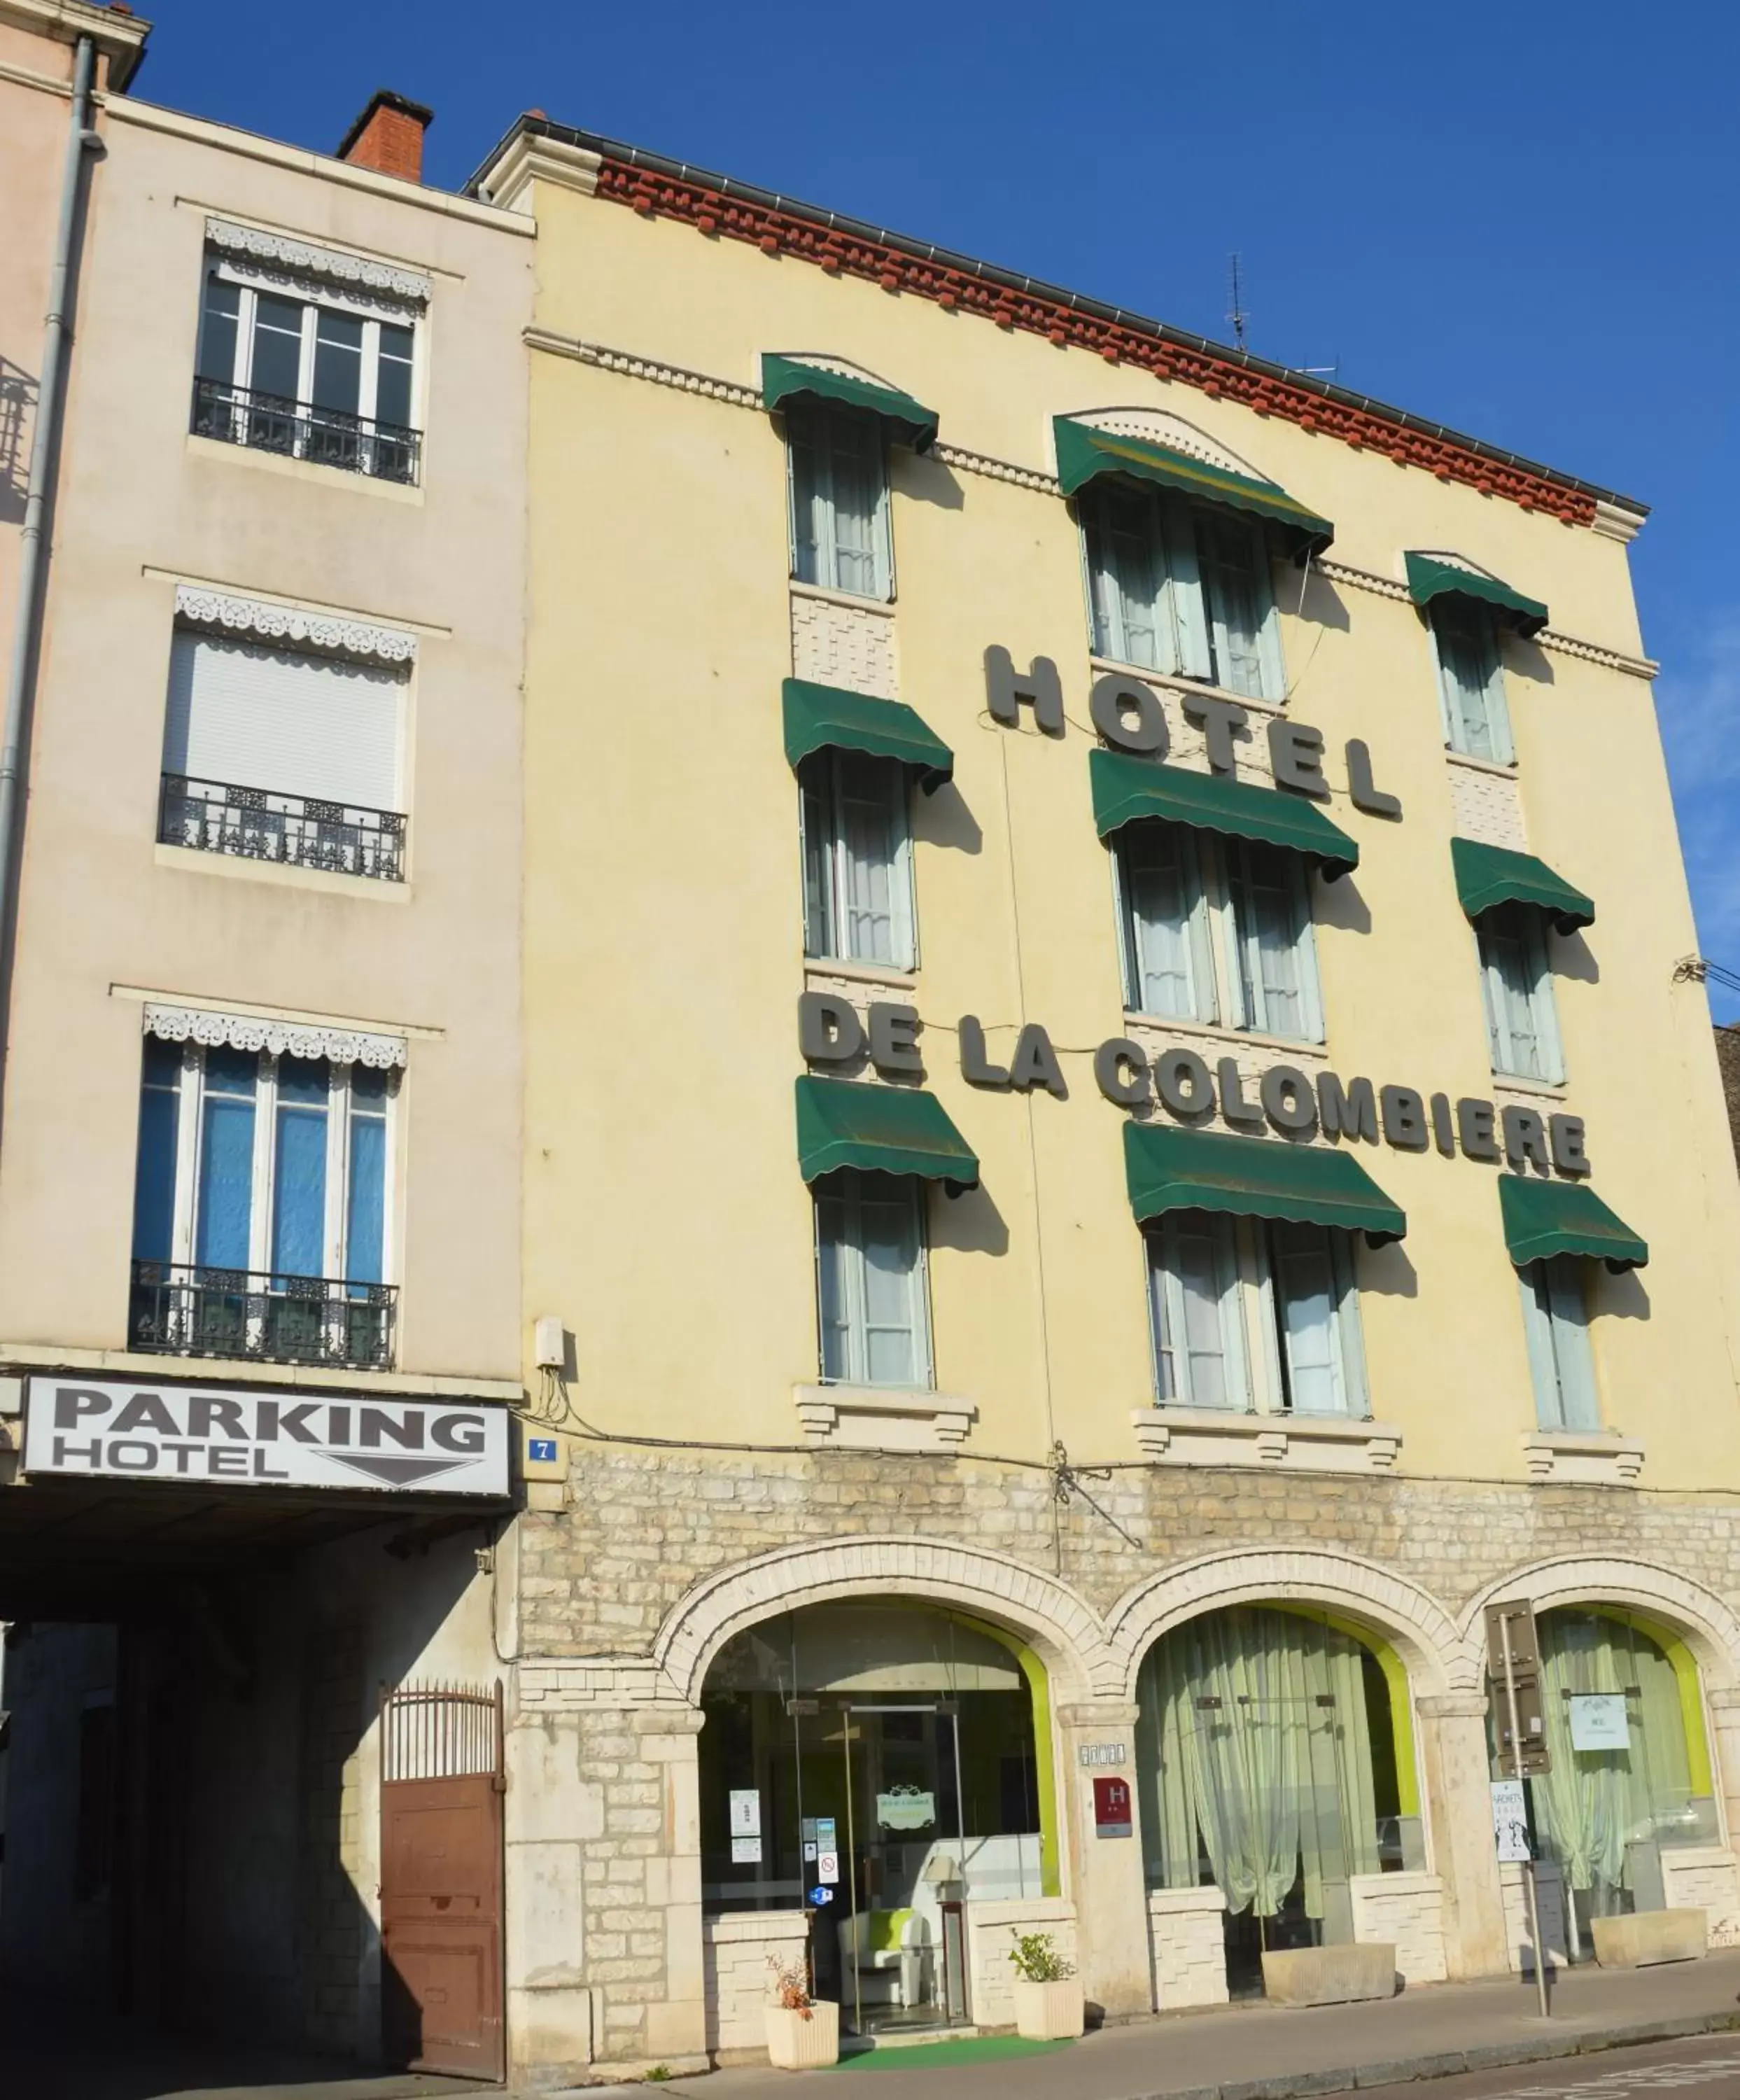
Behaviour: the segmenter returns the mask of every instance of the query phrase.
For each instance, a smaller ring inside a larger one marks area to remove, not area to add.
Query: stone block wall
[[[544,1658],[586,1657],[588,1672],[620,1670],[624,1687],[640,1684],[659,1628],[681,1597],[711,1574],[771,1551],[799,1543],[896,1533],[999,1550],[1058,1577],[1101,1610],[1167,1564],[1222,1548],[1322,1547],[1380,1564],[1429,1591],[1452,1613],[1478,1590],[1535,1563],[1569,1555],[1630,1555],[1677,1572],[1740,1604],[1740,1529],[1716,1503],[1571,1485],[1460,1483],[1379,1475],[1314,1475],[1306,1481],[1252,1470],[1152,1467],[1117,1473],[1058,1509],[1046,1471],[1004,1467],[955,1454],[884,1454],[818,1449],[813,1454],[730,1456],[576,1446],[562,1510],[522,1516],[521,1648],[535,1669]]]
[[[1567,1966],[1567,1897],[1557,1868],[1548,1862],[1536,1862],[1537,1894],[1540,1926],[1550,1968]],[[1518,1974],[1533,1974],[1533,1952],[1529,1934],[1523,1868],[1516,1863],[1502,1863],[1500,1870],[1510,1968]]]
[[[1225,1900],[1218,1887],[1151,1890],[1148,1895],[1154,2006],[1163,2013],[1228,2002],[1224,1932]]]
[[[769,1996],[773,1964],[802,1963],[807,1956],[808,1933],[805,1914],[799,1912],[736,1912],[706,1919],[703,1931],[703,1975],[705,1988],[707,2049],[722,2065],[765,2057],[767,2046],[764,2008]]]
[[[1435,1873],[1404,1873],[1354,1877],[1350,1884],[1355,1941],[1361,1943],[1390,1943],[1395,1946],[1397,1969],[1408,1984],[1444,1981],[1447,1974],[1443,1929],[1443,1889],[1442,1877]]]
[[[1015,2018],[1011,1983],[1014,1973],[1009,1957],[1015,1935],[1040,1933],[1050,1935],[1059,1954],[1073,1965],[1077,1954],[1075,1906],[1065,1899],[1036,1897],[967,1904],[966,1912],[970,2018],[976,2025],[986,2027],[1012,2027]]]
[[[1709,1944],[1713,1948],[1740,1946],[1740,1881],[1734,1853],[1724,1846],[1698,1846],[1664,1848],[1662,1856],[1664,1900],[1668,1908],[1702,1908],[1706,1913]]]

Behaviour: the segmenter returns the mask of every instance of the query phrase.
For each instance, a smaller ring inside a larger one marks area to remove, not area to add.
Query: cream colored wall
[[[51,267],[70,104],[64,85],[71,77],[72,50],[0,19],[0,199],[3,199],[7,262],[0,275],[0,664],[9,660],[18,609],[20,532],[28,483]]]
[[[559,1312],[578,1337],[577,1408],[594,1424],[641,1433],[795,1442],[791,1384],[816,1375],[810,1213],[794,1155],[795,1003],[804,984],[795,789],[781,747],[779,682],[790,668],[783,448],[761,413],[541,353],[532,360],[532,570],[528,669],[528,1316]],[[1124,1188],[1118,1112],[1098,1097],[1085,1055],[1066,1056],[1072,1098],[1001,1096],[963,1085],[950,1030],[963,1012],[998,1025],[1037,1019],[1073,1053],[1123,1029],[1109,881],[1088,797],[1088,641],[1076,527],[1058,498],[897,450],[892,458],[900,692],[956,752],[954,788],[918,809],[917,876],[927,1081],[982,1158],[982,1192],[932,1206],[936,1382],[980,1408],[966,1451],[1039,1457],[1055,1434],[1080,1462],[1134,1458],[1130,1411],[1152,1397],[1141,1249]],[[1596,1191],[1651,1242],[1641,1277],[1603,1284],[1596,1344],[1607,1421],[1645,1439],[1650,1487],[1706,1488],[1740,1480],[1729,1263],[1740,1215],[1701,992],[1671,982],[1695,942],[1647,683],[1601,663],[1519,646],[1509,675],[1531,849],[1596,897],[1597,922],[1559,958],[1570,1110],[1587,1118]],[[1450,547],[1550,603],[1555,629],[1628,655],[1641,647],[1622,545],[1271,419],[965,316],[540,182],[540,326],[752,388],[762,350],[831,353],[882,374],[939,410],[945,443],[1048,472],[1052,414],[1138,404],[1181,414],[1337,523],[1333,560],[1399,580],[1407,546]],[[1492,1096],[1473,948],[1450,866],[1451,794],[1425,634],[1412,606],[1315,574],[1300,615],[1298,571],[1277,571],[1292,713],[1325,732],[1337,818],[1362,845],[1358,874],[1317,896],[1330,1067],[1433,1092]],[[1504,1250],[1494,1168],[1368,1148],[1363,1162],[1410,1215],[1405,1246],[1360,1264],[1374,1414],[1403,1431],[1400,1471],[1518,1480],[1534,1417],[1515,1276]],[[1060,666],[1071,727],[1060,741],[989,724],[980,657],[990,642]],[[1380,783],[1403,799],[1399,825],[1351,810],[1340,751],[1349,736],[1369,742]]]
[[[504,218],[120,99],[112,103],[102,198],[88,245],[31,774],[0,1183],[0,1343],[115,1349],[125,1338],[140,1052],[141,1005],[112,986],[414,1031],[401,1097],[397,1173],[402,1371],[513,1377],[519,1363],[518,841],[525,432],[522,324],[531,299],[532,242]],[[411,692],[405,774],[410,880],[303,883],[210,855],[161,861],[153,844],[175,582],[180,577],[415,629],[421,638]],[[188,436],[206,211],[425,270],[431,276],[424,486],[412,493]]]

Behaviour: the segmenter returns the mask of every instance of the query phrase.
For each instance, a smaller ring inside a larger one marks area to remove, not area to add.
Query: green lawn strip
[[[870,2049],[842,2057],[835,2067],[840,2070],[875,2069],[886,2071],[931,2069],[1048,2054],[1071,2046],[1069,2040],[1031,2040],[1012,2036],[993,2036]]]

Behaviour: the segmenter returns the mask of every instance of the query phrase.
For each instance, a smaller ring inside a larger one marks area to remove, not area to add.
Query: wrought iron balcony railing
[[[396,1286],[142,1260],[133,1263],[129,1346],[139,1351],[377,1370],[391,1369],[395,1352]]]
[[[192,427],[194,434],[406,484],[415,484],[420,474],[421,432],[411,429],[239,386],[227,382],[201,377],[195,380]]]
[[[399,813],[278,793],[267,790],[166,773],[161,779],[158,839],[164,843],[280,864],[395,881],[404,880],[406,818]]]

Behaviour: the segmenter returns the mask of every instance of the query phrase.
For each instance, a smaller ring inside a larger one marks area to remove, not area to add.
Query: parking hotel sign
[[[35,1375],[29,1379],[24,1465],[27,1475],[287,1486],[503,1497],[509,1492],[508,1411],[499,1405],[345,1395],[302,1396],[283,1392],[102,1382]]]

